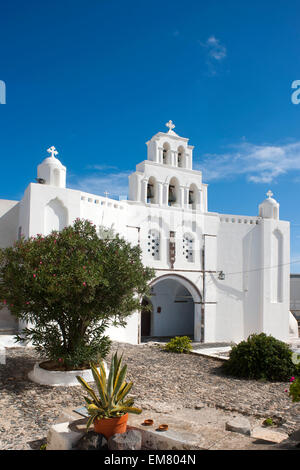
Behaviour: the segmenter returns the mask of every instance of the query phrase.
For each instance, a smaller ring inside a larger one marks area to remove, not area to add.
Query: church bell
[[[169,197],[168,202],[170,203],[174,203],[176,202],[175,187],[170,185],[169,188]]]
[[[193,193],[194,195],[193,191],[189,191],[189,204],[193,204],[194,200],[193,199]]]
[[[154,197],[153,190],[153,186],[152,184],[148,184],[147,187],[147,199],[153,199]]]

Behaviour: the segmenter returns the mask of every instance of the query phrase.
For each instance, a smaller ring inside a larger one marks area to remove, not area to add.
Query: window
[[[153,229],[150,229],[148,233],[147,251],[149,256],[153,259],[155,260],[159,260],[160,258],[160,235],[158,231]]]
[[[183,235],[183,246],[182,244],[183,251],[183,255],[184,257],[187,262],[193,262],[194,260],[194,239],[192,236],[192,235],[186,233],[186,234]]]

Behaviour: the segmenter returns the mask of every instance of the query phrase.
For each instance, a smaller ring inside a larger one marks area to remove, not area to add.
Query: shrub
[[[170,352],[181,353],[188,353],[192,350],[191,341],[189,337],[185,336],[180,337],[176,336],[176,337],[171,339],[166,345],[164,349]]]
[[[263,425],[267,427],[270,426],[274,426],[275,423],[274,423],[272,418],[267,418],[263,421]]]
[[[237,345],[233,347],[230,353],[229,360],[224,363],[223,368],[226,374],[240,378],[257,379],[257,380],[264,379],[271,381],[285,381],[295,373],[295,366],[292,361],[292,352],[288,346],[283,342],[278,340],[270,335],[262,334],[254,334],[248,337],[247,341],[243,341]]]
[[[300,379],[298,376],[292,383],[290,386],[289,395],[290,396],[292,397],[292,401],[295,402],[299,402],[300,400]]]
[[[68,368],[78,368],[91,362],[96,363],[108,353],[110,341],[104,334],[106,328],[111,324],[115,326],[125,326],[127,319],[132,313],[140,308],[140,297],[150,294],[148,284],[155,274],[153,270],[143,266],[140,248],[127,242],[116,234],[99,237],[93,224],[86,220],[76,219],[74,225],[66,227],[60,232],[53,231],[49,236],[38,235],[29,239],[22,238],[11,247],[0,250],[0,303],[0,307],[6,305],[16,317],[29,324],[17,337],[18,341],[27,340],[32,341],[36,349],[46,358],[63,364]]]

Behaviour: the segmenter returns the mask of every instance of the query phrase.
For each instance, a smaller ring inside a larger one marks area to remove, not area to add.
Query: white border
[[[44,369],[39,366],[39,363],[35,363],[33,370],[28,373],[28,378],[32,381],[39,384],[43,385],[56,386],[71,386],[80,385],[76,377],[78,375],[82,377],[86,382],[94,382],[92,373],[90,369],[79,370],[69,371],[49,371]],[[106,362],[104,360],[104,364],[107,375],[108,374],[108,370]]]

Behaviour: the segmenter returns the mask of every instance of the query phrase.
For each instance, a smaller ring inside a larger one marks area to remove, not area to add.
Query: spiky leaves
[[[96,387],[98,392],[98,397],[92,388],[79,376],[76,377],[79,382],[92,398],[84,397],[87,404],[87,409],[90,416],[87,425],[88,429],[95,419],[119,417],[127,413],[140,414],[142,410],[133,406],[134,402],[134,398],[126,398],[134,383],[125,381],[127,369],[127,365],[122,366],[122,356],[119,358],[116,352],[112,359],[109,374],[107,379],[103,361],[100,362],[98,369],[95,363],[90,364]]]

